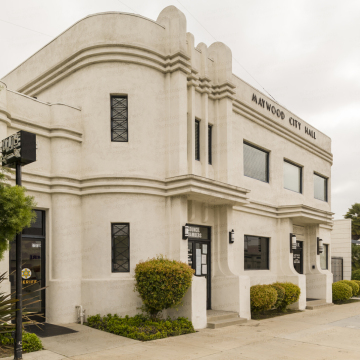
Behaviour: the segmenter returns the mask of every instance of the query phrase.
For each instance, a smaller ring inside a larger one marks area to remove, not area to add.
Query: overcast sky
[[[202,41],[208,45],[215,41],[222,41],[231,48],[233,55],[233,72],[260,90],[264,88],[281,104],[332,138],[332,151],[334,155],[334,164],[332,168],[332,210],[337,218],[341,218],[352,204],[360,201],[360,0],[200,0],[151,0],[16,0],[8,1],[0,0],[0,78],[14,68],[56,36],[81,18],[93,13],[109,11],[134,12],[155,20],[162,9],[170,4],[177,7],[187,16],[187,30],[195,35],[195,45]]]

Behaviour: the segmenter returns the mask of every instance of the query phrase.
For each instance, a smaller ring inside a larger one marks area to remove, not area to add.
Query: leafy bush
[[[42,350],[42,343],[40,339],[39,339],[37,335],[31,333],[23,332],[22,341],[23,352],[26,353]],[[11,333],[4,333],[0,334],[0,345],[3,346],[13,347],[14,343],[14,340]]]
[[[340,301],[344,301],[349,299],[353,296],[352,291],[352,287],[341,281],[339,281],[332,284],[333,301],[335,302]]]
[[[87,325],[93,328],[134,339],[143,341],[147,341],[185,334],[194,333],[195,331],[192,324],[188,319],[181,317],[173,321],[169,318],[165,320],[161,319],[156,319],[154,320],[147,316],[141,315],[137,315],[133,317],[125,316],[124,318],[117,315],[107,314],[109,315],[102,317],[98,314],[98,315],[87,317]]]
[[[359,286],[355,281],[347,280],[340,280],[342,281],[338,281],[344,283],[348,285],[352,288],[352,295],[354,296],[358,295],[359,291]]]
[[[255,313],[258,312],[263,312],[272,308],[275,304],[277,300],[277,290],[270,285],[255,285],[250,288],[251,311]]]
[[[285,289],[285,294],[284,298],[282,302],[278,307],[280,309],[285,310],[287,306],[292,304],[298,301],[300,296],[301,291],[299,287],[299,286],[289,282],[279,283],[277,282],[272,285],[279,285]]]
[[[274,306],[276,309],[280,307],[284,299],[285,295],[285,288],[278,284],[273,284],[271,285],[277,292],[277,300]]]
[[[360,269],[352,271],[352,280],[359,280],[360,282]]]
[[[135,268],[135,277],[136,281],[135,288],[139,293],[144,304],[143,309],[155,318],[159,312],[165,309],[175,307],[180,304],[181,300],[189,288],[191,284],[194,271],[189,265],[182,262],[167,259],[161,256],[137,264]]]
[[[357,295],[354,296],[356,296],[360,295],[360,281],[358,280],[351,280],[355,282],[359,285],[359,291]]]

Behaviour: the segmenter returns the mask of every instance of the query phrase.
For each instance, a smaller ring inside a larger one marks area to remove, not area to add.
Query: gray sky
[[[162,9],[170,4],[177,7],[187,16],[187,30],[195,35],[195,45],[202,41],[208,45],[215,41],[222,41],[231,48],[233,55],[233,72],[260,90],[264,88],[281,104],[332,138],[332,151],[334,155],[334,164],[332,168],[332,210],[337,218],[341,218],[352,204],[360,200],[360,0],[354,0],[198,0],[146,0],[18,0],[6,1],[2,0],[0,6],[0,78],[19,64],[76,21],[92,13],[110,11],[134,12],[155,20]]]

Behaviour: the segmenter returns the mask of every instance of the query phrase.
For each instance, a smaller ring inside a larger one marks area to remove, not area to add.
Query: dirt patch
[[[13,351],[13,347],[8,347],[0,346],[0,358],[8,357],[13,356],[14,352]]]
[[[270,310],[263,313],[260,313],[252,314],[251,319],[254,320],[262,320],[271,318],[279,316],[281,316],[302,312],[301,310],[296,310],[288,309],[284,311],[281,311],[276,309],[274,310]]]

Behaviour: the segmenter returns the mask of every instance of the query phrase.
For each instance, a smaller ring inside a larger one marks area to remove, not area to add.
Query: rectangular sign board
[[[11,168],[15,168],[17,163],[19,163],[23,166],[36,161],[36,135],[32,133],[22,130],[8,137],[1,141],[1,146],[0,150],[1,156],[2,166],[10,167]]]

